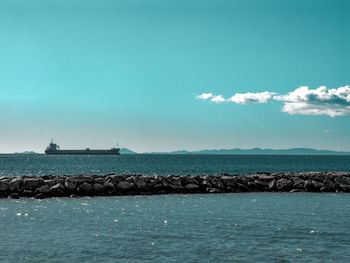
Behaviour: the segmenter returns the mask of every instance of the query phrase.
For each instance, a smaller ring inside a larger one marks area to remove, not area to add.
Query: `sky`
[[[298,147],[350,151],[350,13],[350,2],[345,0],[166,0],[27,0],[0,0],[0,153],[30,150],[42,153],[52,138],[64,149],[85,148],[112,148],[117,144],[137,152],[234,148],[251,148],[255,147],[281,149]]]

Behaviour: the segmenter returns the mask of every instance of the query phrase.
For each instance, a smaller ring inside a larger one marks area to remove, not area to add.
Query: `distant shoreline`
[[[103,176],[93,175],[86,175],[64,176],[59,175],[8,177],[4,177],[0,178],[0,197],[7,198],[34,197],[40,199],[54,197],[108,196],[135,195],[187,194],[206,193],[206,194],[223,193],[262,192],[350,192],[350,172],[305,172],[301,173],[261,173],[242,175],[227,175],[229,174],[215,175],[181,176],[172,175],[164,176],[128,175],[123,175],[111,174]]]
[[[212,155],[219,156],[326,156],[333,156],[346,157],[350,156],[350,153],[328,154],[300,154],[286,153],[282,154],[276,153],[269,153],[271,154],[265,153],[258,154],[254,153],[219,153],[221,154],[215,153],[190,153],[192,152],[186,153],[160,153],[154,152],[156,153],[136,153],[120,154],[123,156],[141,155],[145,156],[148,155],[159,155],[180,156],[189,156],[193,155],[198,156],[204,156],[208,155],[208,156]],[[47,154],[43,153],[35,153],[31,154],[19,153],[0,153],[0,157],[2,155],[13,155],[18,156],[22,155],[24,156],[43,155],[47,156]],[[74,155],[77,156],[92,156],[90,155]],[[100,157],[103,156],[112,156],[110,155],[99,155]],[[61,155],[58,156],[71,156],[73,155],[65,155]],[[52,158],[52,156],[56,156],[58,155],[50,155]]]
[[[154,154],[154,155],[158,154],[181,155],[312,155],[321,155],[330,156],[334,155],[339,156],[350,156],[350,152],[343,151],[325,150],[321,150],[309,148],[302,148],[280,149],[263,149],[259,148],[245,149],[236,148],[232,149],[221,149],[205,150],[191,151],[185,150],[165,152],[145,152],[139,153],[123,147],[120,151],[120,155],[141,154]],[[24,151],[26,152],[4,153],[0,153],[1,154],[31,155],[38,154],[45,154],[32,151]]]

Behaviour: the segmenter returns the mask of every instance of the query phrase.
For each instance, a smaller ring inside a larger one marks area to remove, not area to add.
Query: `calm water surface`
[[[42,200],[28,199],[10,200],[0,198],[0,262],[255,262],[348,262],[350,255],[350,194],[326,194],[300,193],[296,194],[266,193],[248,193],[242,194],[190,195],[146,196],[131,197],[55,198]],[[115,173],[138,174],[180,174],[215,174],[219,173],[242,174],[260,171],[275,172],[300,171],[350,171],[350,156],[278,156],[228,155],[142,155],[94,156],[0,155],[0,176],[42,175],[49,174],[100,174]]]
[[[59,198],[40,200],[29,199],[11,200],[0,200],[0,262],[348,262],[350,255],[350,194],[324,194],[304,193],[292,194],[270,193],[248,193],[244,194],[189,195],[148,196],[136,197],[83,198],[79,199]]]
[[[0,155],[0,176],[19,176],[26,175],[65,174],[69,175],[74,174],[106,174],[110,173],[127,174],[147,174],[152,175],[156,174],[160,175],[175,174],[184,175],[189,174],[193,175],[202,174],[218,174],[222,173],[239,174],[261,172],[282,172],[315,171],[350,171],[350,156],[302,156],[270,155],[131,155],[109,156],[74,156],[70,155],[62,156],[32,155]]]

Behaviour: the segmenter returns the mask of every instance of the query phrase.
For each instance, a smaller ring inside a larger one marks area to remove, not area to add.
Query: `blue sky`
[[[88,147],[95,148],[110,148],[116,143],[139,152],[148,151],[193,150],[213,148],[281,148],[304,147],[350,151],[350,128],[349,103],[343,98],[343,103],[320,99],[317,106],[342,108],[342,116],[312,115],[302,112],[285,112],[283,106],[288,103],[310,103],[310,99],[319,96],[312,93],[306,101],[276,100],[273,96],[286,96],[303,85],[314,91],[324,85],[330,90],[350,85],[350,5],[348,1],[328,0],[303,1],[295,0],[276,1],[244,0],[204,0],[86,1],[74,0],[60,1],[34,0],[28,1],[0,0],[0,152],[31,150],[42,152],[52,137],[64,148]],[[211,93],[227,99],[237,94],[267,92],[274,93],[267,103],[252,103],[242,104],[229,102],[217,103],[197,98],[204,93]]]

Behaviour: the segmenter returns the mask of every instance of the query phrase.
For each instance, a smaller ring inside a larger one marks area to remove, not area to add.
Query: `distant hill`
[[[23,152],[16,152],[13,154],[40,154],[32,151],[25,151]]]
[[[132,150],[125,148],[121,148],[120,153],[121,154],[137,154],[137,153],[132,151]]]
[[[210,150],[190,151],[182,150],[178,151],[166,152],[152,152],[147,154],[219,154],[228,154],[249,155],[350,155],[350,152],[339,151],[325,150],[319,150],[307,148],[303,148],[281,149],[263,149],[259,148],[247,149],[233,148],[235,149],[218,149]]]
[[[247,149],[242,149],[236,148],[234,149],[228,149],[212,150],[190,151],[179,151],[169,152],[172,154],[186,154],[184,153],[191,154],[245,154],[260,155],[258,154],[267,155],[350,155],[350,152],[337,151],[325,150],[320,150],[305,148],[280,149],[263,149],[259,148]]]
[[[183,150],[167,152],[145,152],[141,154],[170,154],[174,155],[179,154],[213,154],[222,155],[226,154],[249,155],[350,155],[350,152],[339,151],[325,150],[321,150],[306,148],[279,149],[263,149],[259,148],[247,149],[233,148],[235,149],[219,149],[207,150],[191,151]],[[127,148],[121,148],[120,153],[123,154],[139,154]],[[16,152],[13,154],[40,154],[33,151],[25,151],[23,152]]]

